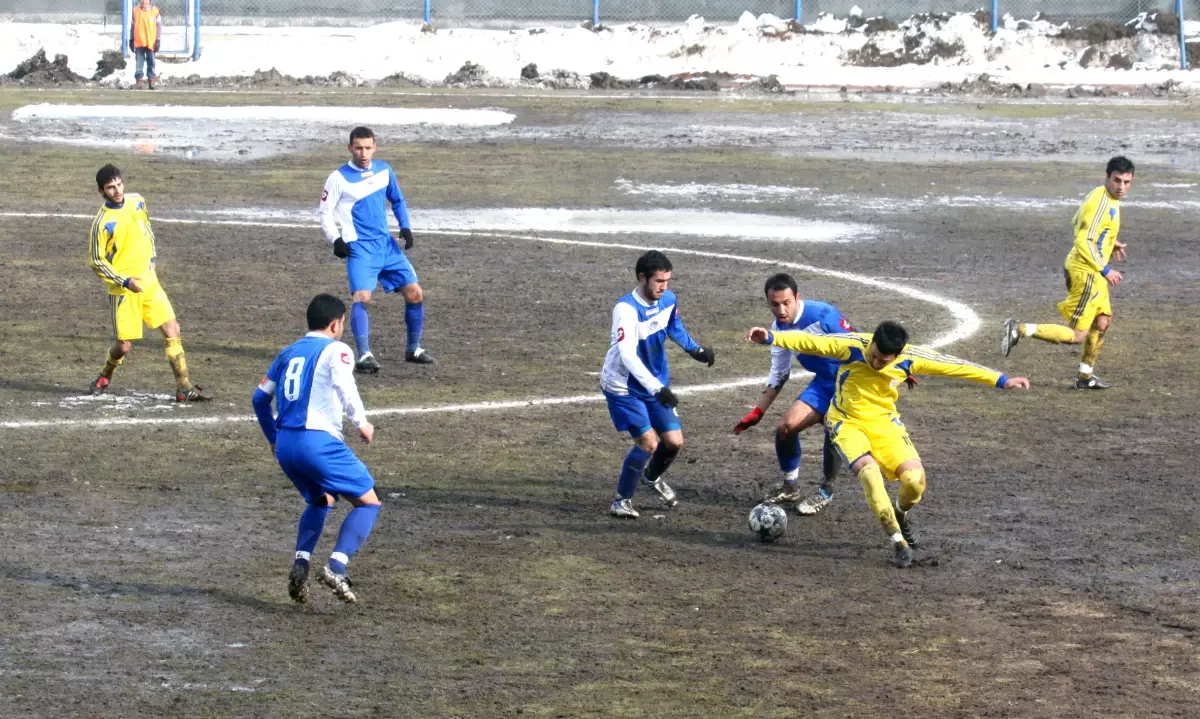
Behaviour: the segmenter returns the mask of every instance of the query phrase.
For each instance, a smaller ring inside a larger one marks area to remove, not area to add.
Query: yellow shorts
[[[172,305],[160,284],[155,283],[141,293],[127,292],[117,295],[109,295],[110,314],[116,339],[120,341],[140,340],[143,336],[143,324],[154,329],[176,318]]]
[[[834,420],[829,426],[830,436],[834,445],[846,461],[848,467],[864,456],[870,454],[880,466],[885,476],[895,480],[898,467],[906,462],[920,459],[905,427],[898,417],[859,423],[848,419]]]
[[[1089,330],[1097,315],[1112,315],[1107,278],[1097,272],[1070,270],[1064,270],[1068,294],[1066,299],[1057,305],[1068,326],[1076,330]]]

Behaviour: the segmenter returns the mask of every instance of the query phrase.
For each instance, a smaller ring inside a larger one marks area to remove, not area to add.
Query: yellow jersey
[[[1084,272],[1098,272],[1106,276],[1109,270],[1108,262],[1115,245],[1120,228],[1120,200],[1112,197],[1105,186],[1101,186],[1090,192],[1073,218],[1074,244],[1065,261],[1064,268],[1069,271]]]
[[[143,290],[149,289],[157,283],[155,268],[156,255],[154,238],[144,199],[136,193],[126,193],[122,204],[118,206],[106,201],[97,214],[92,224],[90,236],[90,256],[89,263],[95,273],[104,280],[111,295],[126,294],[125,284],[131,276],[138,278]]]
[[[872,335],[864,333],[817,335],[799,331],[773,332],[771,344],[796,352],[827,357],[843,361],[836,373],[834,398],[826,415],[827,423],[847,419],[867,422],[895,417],[897,413],[898,387],[909,374],[958,377],[1002,388],[1007,380],[1005,374],[919,345],[906,345],[893,361],[880,370],[875,369],[867,362]]]

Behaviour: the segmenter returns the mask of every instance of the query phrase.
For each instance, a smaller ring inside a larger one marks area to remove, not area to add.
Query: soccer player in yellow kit
[[[895,567],[909,567],[913,561],[913,549],[917,543],[910,515],[912,508],[921,500],[926,486],[925,471],[897,411],[898,386],[912,375],[935,375],[961,378],[1004,389],[1030,389],[1028,378],[1010,378],[1000,372],[920,346],[907,344],[907,331],[898,323],[885,321],[870,335],[863,333],[816,335],[800,331],[773,332],[759,326],[745,334],[748,341],[842,361],[837,371],[835,395],[824,418],[832,443],[861,482],[871,511],[879,520],[893,543]],[[901,482],[897,502],[892,505],[883,477]]]
[[[175,401],[205,401],[211,398],[190,381],[178,323],[170,302],[156,275],[155,266],[156,258],[154,238],[144,200],[139,194],[125,193],[120,169],[109,163],[97,172],[96,179],[99,191],[106,199],[91,225],[89,266],[107,285],[110,314],[116,340],[108,352],[104,369],[91,385],[91,394],[101,394],[109,388],[113,374],[131,348],[132,341],[143,338],[143,324],[161,330],[165,340],[166,355],[177,381]]]
[[[1112,318],[1108,285],[1117,286],[1124,275],[1110,266],[1110,260],[1121,261],[1126,257],[1125,244],[1118,241],[1121,214],[1120,203],[1133,182],[1134,163],[1119,155],[1107,163],[1105,184],[1091,191],[1073,218],[1075,242],[1064,263],[1067,298],[1057,306],[1068,325],[1023,323],[1011,318],[1005,320],[1001,351],[1006,358],[1022,337],[1029,337],[1056,344],[1084,344],[1074,389],[1107,389],[1112,385],[1094,376],[1094,367]]]

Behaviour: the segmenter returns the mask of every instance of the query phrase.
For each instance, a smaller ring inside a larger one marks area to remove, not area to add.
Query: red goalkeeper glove
[[[759,423],[763,416],[763,410],[757,407],[755,407],[734,426],[733,433],[736,435]]]
[[[915,389],[919,383],[915,376],[909,373],[904,380],[908,389],[911,390]]]

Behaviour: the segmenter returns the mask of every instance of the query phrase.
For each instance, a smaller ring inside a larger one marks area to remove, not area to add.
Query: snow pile
[[[744,13],[734,25],[718,27],[695,15],[674,29],[627,23],[597,29],[553,27],[506,30],[454,29],[429,32],[416,23],[389,23],[360,28],[272,28],[205,26],[200,61],[158,65],[166,84],[317,84],[345,86],[382,83],[398,86],[468,86],[722,89],[773,77],[766,91],[812,87],[928,88],[974,82],[982,73],[1001,84],[1066,86],[1200,84],[1200,75],[1179,71],[1178,18],[1164,14],[1144,14],[1125,24],[1100,22],[1078,29],[1043,19],[1019,20],[1006,16],[998,32],[992,35],[986,14],[918,15],[900,23],[852,11],[845,19],[823,14],[807,27],[769,14]],[[90,77],[103,51],[116,49],[120,37],[97,26],[0,23],[0,69],[14,67],[40,50],[68,56],[71,70]],[[103,81],[120,85],[131,84],[133,67],[127,67]],[[1200,23],[1188,22],[1184,29],[1200,34]]]

